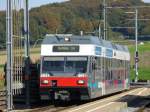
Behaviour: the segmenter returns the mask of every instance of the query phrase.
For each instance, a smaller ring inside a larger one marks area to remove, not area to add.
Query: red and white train
[[[56,99],[64,100],[87,100],[99,97],[105,95],[124,90],[129,89],[129,69],[130,55],[127,47],[122,45],[114,44],[108,41],[102,40],[97,37],[93,36],[83,36],[61,35],[46,35],[46,37],[43,41],[41,48],[41,57],[40,80],[40,94],[41,100],[58,100]]]

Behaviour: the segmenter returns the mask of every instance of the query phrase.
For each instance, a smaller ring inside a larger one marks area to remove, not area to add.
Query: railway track
[[[24,111],[26,110],[20,111],[21,110],[15,112],[56,112],[65,111],[67,108],[67,110],[75,107],[78,106],[92,102],[102,99],[103,99],[107,98],[111,96],[118,95],[124,92],[130,91],[137,88],[138,87],[132,87],[128,90],[120,92],[116,93],[115,93],[108,95],[98,98],[88,101],[80,101],[76,102],[78,101],[74,102],[63,102],[59,103],[59,102],[55,104],[48,104],[47,102],[46,107],[44,103],[43,103],[39,106],[38,107],[34,107],[34,109],[28,110]]]
[[[6,108],[6,91],[0,91],[0,112],[5,110]]]
[[[62,105],[64,104],[57,106],[52,105],[48,106],[47,106],[40,108],[28,111],[26,112],[57,112],[62,111],[66,109],[72,108],[78,105],[74,104],[68,104]]]
[[[56,102],[54,103],[50,102],[52,103],[46,102],[42,102],[38,104],[33,106],[34,107],[30,107],[33,109],[26,109],[28,110],[24,109],[22,111],[22,108],[19,108],[14,111],[15,112],[54,112],[65,111],[67,108],[67,110],[72,108],[78,106],[88,103],[95,101],[105,99],[103,98],[107,98],[111,96],[118,95],[125,92],[130,91],[137,88],[138,87],[132,87],[128,90],[124,91],[116,93],[115,93],[105,96],[98,98],[88,101],[86,101],[82,102],[84,101],[79,102],[81,101],[71,102],[73,101],[69,102]]]
[[[52,102],[46,101],[48,102],[41,102],[38,104],[32,105],[31,109],[22,109],[22,107],[20,104],[20,108],[19,105],[18,106],[19,108],[15,109],[14,112],[55,112],[64,111],[64,110],[72,108],[82,104],[87,103],[85,102],[81,101],[83,102],[71,101],[58,101],[54,102],[56,103]]]

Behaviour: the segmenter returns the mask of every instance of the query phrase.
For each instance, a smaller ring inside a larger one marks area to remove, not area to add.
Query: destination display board
[[[53,46],[53,52],[79,52],[79,46]]]

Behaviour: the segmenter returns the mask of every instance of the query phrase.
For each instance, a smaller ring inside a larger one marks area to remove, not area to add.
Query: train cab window
[[[63,71],[64,67],[64,57],[44,57],[42,66],[42,70],[45,74],[45,72],[54,71]]]
[[[75,75],[81,73],[86,73],[87,71],[87,57],[45,57],[44,59],[43,57],[42,64],[42,73],[45,73],[53,76],[68,75],[66,76]]]
[[[70,70],[68,69],[72,70],[70,71],[75,70],[75,72],[86,73],[87,71],[87,57],[67,57],[66,65],[66,69]],[[73,69],[70,69],[71,68]]]

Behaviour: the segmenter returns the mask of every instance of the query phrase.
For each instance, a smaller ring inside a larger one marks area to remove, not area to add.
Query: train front
[[[43,43],[41,49],[41,60],[40,87],[40,94],[41,100],[77,100],[82,99],[80,100],[85,100],[89,98],[88,89],[88,77],[87,73],[88,67],[88,56],[84,56],[80,55],[80,51],[82,51],[82,49],[80,45],[68,44],[65,45],[65,39],[63,43],[57,38],[53,37],[50,38],[46,38]],[[50,42],[58,43],[54,44]],[[85,52],[84,48],[83,51]]]

